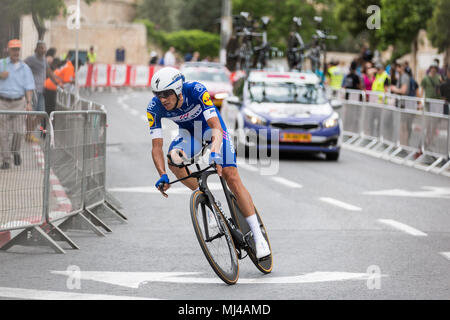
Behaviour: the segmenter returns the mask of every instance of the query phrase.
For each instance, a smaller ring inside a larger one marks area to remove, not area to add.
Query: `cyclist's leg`
[[[188,159],[200,151],[202,146],[200,142],[195,139],[193,135],[191,135],[187,132],[181,132],[172,142],[169,147],[169,151],[168,152],[171,158],[174,163],[181,163],[182,160],[178,153],[180,150],[184,158]],[[185,168],[179,168],[170,164],[169,161],[169,169],[173,172],[175,176],[179,179],[186,177],[187,173]],[[195,178],[192,178],[180,181],[186,186],[192,190],[196,190],[198,187],[198,183]]]
[[[236,154],[234,146],[232,140],[227,131],[224,131],[222,147],[223,162],[222,169],[222,175],[233,194],[235,195],[240,209],[245,217],[249,217],[255,213],[254,206],[252,199],[250,194],[243,184],[238,172],[236,162]]]

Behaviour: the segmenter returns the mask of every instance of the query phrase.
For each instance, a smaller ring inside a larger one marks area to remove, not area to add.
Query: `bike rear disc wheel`
[[[250,250],[247,249],[248,255],[257,268],[259,270],[263,273],[267,274],[271,272],[273,267],[272,249],[270,243],[266,229],[258,212],[255,206],[255,210],[261,230],[261,231],[269,246],[271,253],[269,257],[259,261],[255,254],[254,247]],[[243,234],[245,235],[251,230],[244,216],[238,206],[237,201],[234,195],[231,195],[232,208],[231,213],[236,224]],[[253,239],[250,245],[254,245]]]
[[[221,280],[230,285],[235,284],[239,277],[239,271],[238,258],[232,237],[224,218],[222,214],[215,215],[218,219],[219,227],[216,220],[213,226],[207,221],[207,210],[213,210],[208,198],[202,191],[195,191],[191,197],[191,217],[195,232],[201,248],[207,260],[214,271]],[[219,212],[218,208],[214,205],[216,211]]]

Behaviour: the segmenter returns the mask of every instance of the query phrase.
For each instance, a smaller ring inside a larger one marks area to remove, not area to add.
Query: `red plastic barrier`
[[[153,66],[139,65],[113,64],[89,64],[81,67],[78,73],[80,87],[125,87],[129,86],[134,87],[149,87],[151,83],[151,80],[154,74],[164,66],[157,65]]]

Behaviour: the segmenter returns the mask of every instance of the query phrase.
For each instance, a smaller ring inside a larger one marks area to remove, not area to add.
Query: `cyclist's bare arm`
[[[208,118],[207,122],[209,126],[212,130],[212,139],[211,152],[213,152],[220,153],[223,139],[223,130],[218,117],[213,117],[209,119]],[[222,168],[221,166],[217,166],[217,172],[219,176],[222,176]]]

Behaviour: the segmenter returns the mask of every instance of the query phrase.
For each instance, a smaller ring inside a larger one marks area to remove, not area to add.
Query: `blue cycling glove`
[[[159,187],[162,183],[166,183],[169,184],[169,179],[167,175],[168,174],[163,174],[160,179],[156,182],[155,187],[158,188],[159,188]]]
[[[214,162],[217,164],[222,165],[223,163],[223,159],[221,155],[216,153],[217,152],[211,152],[209,158],[209,164],[212,164]]]

